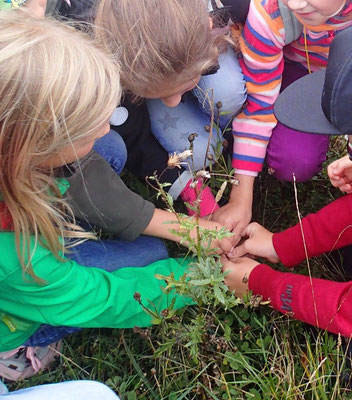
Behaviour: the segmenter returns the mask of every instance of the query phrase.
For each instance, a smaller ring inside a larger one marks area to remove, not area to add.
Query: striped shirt
[[[273,106],[279,94],[284,66],[284,58],[300,63],[307,68],[307,62],[305,48],[305,37],[303,30],[300,38],[289,45],[285,45],[285,29],[280,12],[277,0],[252,0],[249,11],[247,21],[244,27],[240,41],[243,57],[240,62],[245,77],[248,95],[246,108],[233,121],[234,146],[233,153],[233,165],[237,173],[256,176],[262,168],[268,143],[273,129],[276,125],[277,121],[273,113]],[[330,19],[322,26],[305,26],[306,37],[310,66],[313,71],[326,67],[330,45],[335,35],[340,31],[352,25],[352,0],[347,0],[345,6],[338,15]]]

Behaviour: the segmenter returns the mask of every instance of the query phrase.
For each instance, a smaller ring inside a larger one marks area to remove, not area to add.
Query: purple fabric
[[[288,181],[292,181],[294,172],[297,182],[301,182],[308,181],[321,170],[322,164],[326,159],[326,154],[329,144],[329,136],[313,134],[297,131],[278,123],[272,133],[267,152],[267,162],[275,177],[281,180]],[[306,69],[299,64],[285,63],[282,86],[281,90],[285,89],[290,84],[308,73]]]

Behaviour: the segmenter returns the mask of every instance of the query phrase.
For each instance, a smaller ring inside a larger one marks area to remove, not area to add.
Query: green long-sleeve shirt
[[[153,276],[157,273],[169,276],[172,271],[177,277],[184,273],[187,267],[187,261],[172,259],[161,260],[145,267],[130,267],[121,269],[111,273],[97,268],[86,268],[71,260],[64,262],[59,261],[46,249],[39,245],[35,251],[32,262],[35,274],[46,281],[46,284],[39,284],[27,275],[23,274],[16,252],[14,233],[0,233],[0,352],[13,349],[23,344],[43,323],[58,326],[128,328],[136,326],[145,327],[151,325],[151,317],[143,311],[142,307],[134,298],[134,292],[140,292],[143,305],[148,306],[148,299],[160,310],[166,308],[172,298],[176,296],[175,308],[180,308],[187,304],[192,303],[190,299],[173,294],[168,296],[162,292],[161,287],[164,283]]]

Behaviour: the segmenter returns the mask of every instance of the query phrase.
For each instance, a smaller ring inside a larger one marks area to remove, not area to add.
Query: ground
[[[349,370],[348,343],[343,339],[312,328],[289,317],[281,315],[267,305],[255,304],[252,298],[251,304],[238,305],[226,310],[221,305],[207,304],[193,306],[149,329],[122,330],[100,329],[87,329],[66,339],[61,356],[49,370],[23,382],[10,385],[13,389],[45,383],[76,379],[94,379],[106,383],[124,400],[143,399],[147,400],[216,399],[352,399],[349,381]],[[276,233],[298,222],[293,184],[281,183],[264,171],[256,183],[253,219]],[[315,211],[341,195],[337,189],[332,188],[326,175],[324,171],[310,182],[297,184],[299,210],[302,216]],[[344,280],[338,255],[329,262],[325,256],[311,261],[313,276]],[[332,143],[328,157],[330,162],[343,154],[343,139],[335,139]],[[135,182],[135,190],[142,191],[144,196],[154,196],[142,184]],[[171,245],[170,252],[179,257],[181,250]],[[298,272],[306,273],[306,267],[303,263]]]

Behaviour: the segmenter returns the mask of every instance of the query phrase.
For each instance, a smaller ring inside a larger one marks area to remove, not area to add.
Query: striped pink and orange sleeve
[[[234,147],[233,152],[233,166],[237,173],[255,176],[261,171],[271,133],[277,122],[273,113],[273,106],[279,94],[284,63],[283,57],[284,35],[284,27],[278,5],[277,0],[252,0],[247,20],[242,33],[241,42],[241,49],[243,56],[240,62],[246,81],[248,97],[246,106],[242,113],[237,116],[233,122]]]

